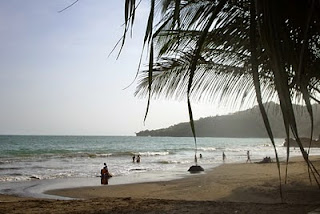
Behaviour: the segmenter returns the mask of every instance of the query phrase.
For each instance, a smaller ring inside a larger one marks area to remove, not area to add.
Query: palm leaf
[[[141,71],[138,76],[138,84],[135,95],[148,98],[147,112],[148,112],[150,99],[163,97],[183,100],[187,100],[190,124],[196,144],[196,132],[193,121],[191,101],[202,101],[247,104],[252,103],[257,100],[264,123],[275,152],[280,180],[280,171],[277,152],[268,118],[263,103],[269,100],[277,100],[280,104],[282,115],[287,137],[292,133],[299,145],[301,153],[315,181],[319,184],[320,175],[310,160],[301,142],[293,109],[293,102],[302,102],[307,106],[311,125],[310,136],[313,137],[313,112],[311,106],[313,101],[320,103],[319,95],[320,91],[320,14],[320,0],[284,0],[280,1],[260,0],[243,0],[237,1],[229,0],[205,1],[195,0],[191,1],[177,0],[152,0],[144,41],[149,46],[149,67],[147,71]],[[159,5],[161,13],[159,22],[154,26],[155,4]],[[127,4],[125,10],[127,14],[133,13],[133,0],[126,0]],[[125,25],[125,35],[129,26],[132,25],[133,21]],[[289,159],[289,148],[287,148],[287,164]]]

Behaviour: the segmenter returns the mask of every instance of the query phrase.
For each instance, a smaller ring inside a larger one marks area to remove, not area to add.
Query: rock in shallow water
[[[188,171],[192,173],[194,173],[204,171],[204,170],[201,166],[197,165],[194,165],[190,167]]]

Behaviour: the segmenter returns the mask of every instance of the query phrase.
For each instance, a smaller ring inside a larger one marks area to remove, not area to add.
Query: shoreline
[[[179,213],[183,211],[191,213],[197,212],[202,213],[222,213],[265,213],[307,213],[320,207],[320,190],[314,181],[310,184],[306,165],[301,157],[292,157],[289,162],[288,175],[288,183],[284,184],[285,163],[281,162],[282,187],[284,201],[281,201],[279,190],[279,184],[277,168],[275,163],[258,164],[254,163],[227,163],[199,174],[195,174],[184,178],[167,181],[149,182],[129,184],[68,188],[58,189],[46,191],[44,194],[81,199],[83,200],[53,200],[46,199],[17,197],[6,195],[0,195],[0,201],[9,203],[0,203],[0,212],[7,213],[14,213],[19,209],[25,213],[34,213],[34,207],[30,204],[40,206],[42,203],[51,205],[43,208],[43,212],[54,213],[67,213],[77,209],[79,213],[91,211],[93,213],[103,210],[108,210],[114,213],[159,213],[161,208],[161,213]],[[318,170],[320,167],[320,156],[309,156]],[[213,210],[217,212],[210,212]]]
[[[46,191],[45,194],[55,195],[80,199],[88,199],[100,197],[121,197],[162,199],[179,200],[206,201],[206,200],[213,201],[246,202],[261,203],[282,203],[279,192],[279,180],[276,162],[263,164],[251,163],[239,163],[223,164],[203,173],[195,174],[184,178],[167,181],[148,182],[116,185],[58,189]],[[301,192],[310,190],[312,194],[317,187],[314,180],[310,185],[306,165],[301,157],[292,157],[289,162],[288,171],[288,184],[284,184],[285,170],[285,162],[280,162],[281,170],[282,184],[285,202],[296,203],[300,203],[299,199],[294,197],[292,191]],[[320,156],[311,156],[310,158],[319,169],[320,163]],[[307,194],[304,199],[304,203],[311,203],[315,200]],[[320,190],[318,189],[319,196],[316,202],[320,203]]]
[[[85,188],[97,187],[101,187],[106,186],[101,184],[100,177],[92,177],[90,178],[73,178],[51,179],[47,179],[43,180],[39,179],[33,179],[29,181],[21,181],[2,183],[0,187],[0,195],[7,195],[20,197],[25,198],[54,199],[65,200],[76,199],[57,195],[46,194],[46,192],[53,190],[60,189]],[[110,186],[116,185],[117,186],[121,185],[145,183],[156,182],[168,182],[172,180],[177,180],[186,178],[194,175],[189,173],[186,168],[184,173],[179,171],[174,174],[169,174],[173,172],[162,172],[158,171],[146,172],[136,174],[129,176],[130,175],[122,176],[115,176],[110,178],[107,185]],[[217,166],[213,166],[212,168],[208,169],[210,171]]]

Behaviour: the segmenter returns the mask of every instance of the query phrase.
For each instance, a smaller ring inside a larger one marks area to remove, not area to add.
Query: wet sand
[[[4,195],[0,196],[0,213],[183,213],[280,213],[307,213],[320,207],[320,191],[315,181],[310,184],[307,167],[304,161],[300,158],[292,158],[289,163],[287,184],[284,183],[285,171],[285,163],[281,163],[283,201],[280,196],[278,172],[276,163],[256,164],[258,163],[224,164],[208,172],[197,174],[181,179],[169,181],[116,185],[53,190],[47,191],[46,194],[50,194],[80,199],[83,200],[53,200],[15,197]],[[320,170],[320,157],[312,157],[314,165]]]

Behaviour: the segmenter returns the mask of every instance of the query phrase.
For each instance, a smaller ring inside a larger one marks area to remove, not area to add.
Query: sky
[[[142,50],[143,36],[148,14],[148,5],[142,3],[138,9],[132,37],[128,39],[118,60],[116,51],[108,56],[111,51],[123,34],[124,10],[124,0],[81,0],[70,8],[60,13],[58,12],[74,2],[74,0],[31,0],[27,1],[15,0],[0,1],[0,134],[41,135],[133,135],[142,130],[163,128],[189,120],[188,111],[186,102],[170,100],[152,100],[147,120],[143,122],[148,99],[134,97],[136,82],[132,83],[136,75],[140,55]],[[204,117],[226,114],[228,110],[210,103],[193,103],[193,112],[195,120]]]

